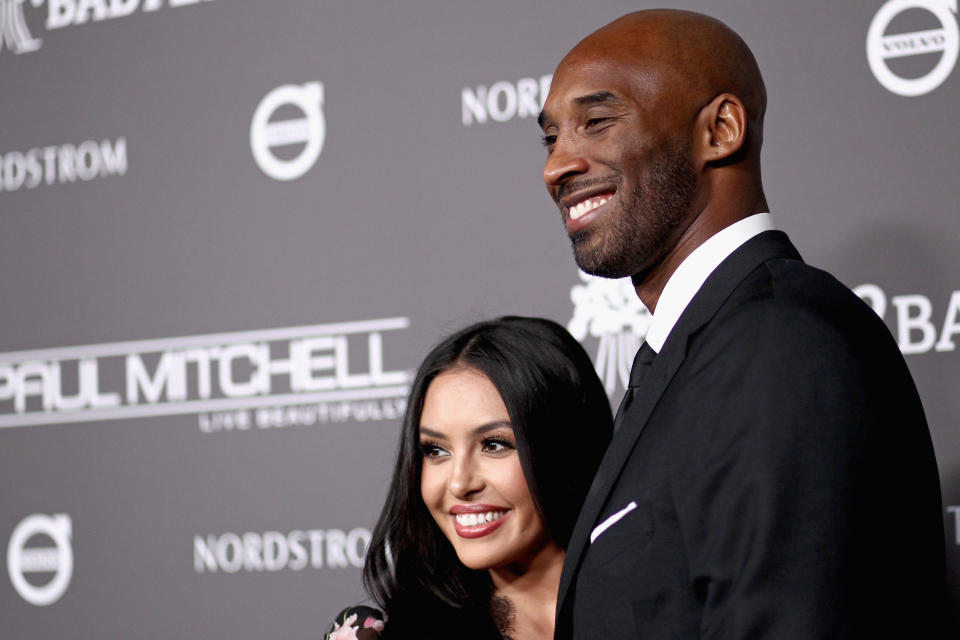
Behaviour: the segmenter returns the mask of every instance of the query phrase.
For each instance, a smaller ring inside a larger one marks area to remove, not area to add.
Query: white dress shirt
[[[660,296],[646,335],[646,341],[655,352],[659,353],[677,321],[689,303],[712,272],[730,255],[751,238],[764,231],[775,229],[771,215],[767,213],[758,213],[743,219],[719,231],[694,250],[679,266],[666,283]]]

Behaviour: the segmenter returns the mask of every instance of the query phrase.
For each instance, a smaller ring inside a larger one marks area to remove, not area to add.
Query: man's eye
[[[545,135],[541,137],[541,142],[543,146],[548,147],[552,146],[556,141],[556,135]]]
[[[591,128],[597,126],[605,122],[610,119],[606,117],[599,117],[595,118],[587,119],[586,124],[587,128]]]

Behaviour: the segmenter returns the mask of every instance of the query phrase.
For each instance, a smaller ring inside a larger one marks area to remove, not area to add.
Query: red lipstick
[[[511,514],[512,510],[503,507],[481,504],[464,504],[451,507],[450,512],[458,536],[469,539],[482,537],[490,534],[497,530]],[[462,525],[456,520],[456,515],[473,514],[481,514],[489,512],[500,512],[504,514],[497,519],[473,525]]]

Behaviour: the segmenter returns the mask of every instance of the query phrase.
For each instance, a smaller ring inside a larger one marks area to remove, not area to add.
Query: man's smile
[[[577,220],[586,214],[596,209],[606,203],[613,194],[611,193],[584,199],[577,204],[568,209],[571,220]]]
[[[568,233],[572,233],[582,230],[596,217],[612,205],[611,201],[616,194],[616,187],[603,186],[604,187],[581,191],[561,199],[561,204],[566,213],[565,218],[565,223]]]

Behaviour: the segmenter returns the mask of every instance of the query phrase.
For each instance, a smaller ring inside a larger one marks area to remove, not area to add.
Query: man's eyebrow
[[[573,100],[578,106],[585,106],[594,104],[611,103],[624,103],[621,99],[609,91],[600,91],[578,97]]]
[[[541,129],[543,128],[546,121],[549,117],[545,111],[541,111],[538,116],[537,121],[538,124]]]
[[[586,106],[594,104],[602,104],[607,103],[620,104],[624,104],[623,100],[614,94],[608,91],[603,90],[575,98],[573,102],[579,106]],[[541,111],[538,116],[537,122],[541,129],[550,118],[546,111]]]

